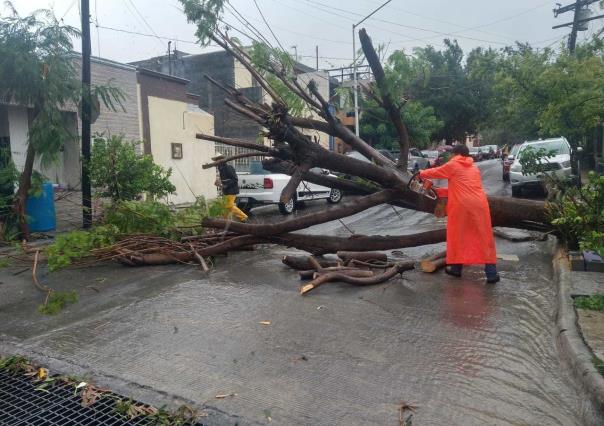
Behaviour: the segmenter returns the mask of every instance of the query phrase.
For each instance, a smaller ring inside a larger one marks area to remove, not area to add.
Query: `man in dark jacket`
[[[220,185],[222,188],[222,192],[226,201],[226,207],[230,214],[234,215],[238,219],[243,222],[247,221],[248,216],[236,206],[235,199],[236,201],[236,196],[239,192],[238,179],[235,169],[228,163],[223,163],[218,166]],[[225,158],[221,155],[221,156],[215,157],[211,160],[217,161]]]

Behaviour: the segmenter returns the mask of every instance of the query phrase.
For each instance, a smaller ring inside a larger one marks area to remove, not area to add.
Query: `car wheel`
[[[332,187],[329,197],[327,200],[328,203],[335,204],[340,202],[342,198],[342,194],[341,190],[333,188]]]
[[[296,202],[294,198],[292,198],[286,203],[280,203],[278,204],[279,210],[283,215],[287,215],[292,214],[296,207]]]
[[[512,186],[512,195],[513,197],[517,197],[521,196],[522,190],[523,189],[519,186],[515,186],[517,187]]]

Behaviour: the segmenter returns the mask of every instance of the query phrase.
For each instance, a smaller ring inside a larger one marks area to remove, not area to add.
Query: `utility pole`
[[[82,91],[81,114],[82,154],[82,176],[81,180],[82,192],[83,226],[86,229],[91,227],[92,221],[91,186],[89,164],[90,166],[91,146],[91,92],[90,88],[91,82],[91,52],[90,21],[89,0],[81,0],[82,51]]]
[[[551,27],[554,29],[571,26],[571,32],[568,41],[568,48],[572,55],[574,54],[576,46],[577,35],[578,31],[585,31],[587,27],[580,24],[584,24],[592,20],[603,18],[604,15],[600,15],[592,17],[589,16],[589,5],[597,2],[600,0],[579,0],[574,3],[564,6],[558,4],[558,8],[553,10],[555,18],[560,14],[572,11],[574,12],[573,21]]]
[[[169,74],[170,75],[172,75],[171,52],[171,41],[168,41],[168,52],[167,50],[168,56]]]
[[[316,69],[318,72],[319,68],[319,48],[317,44],[316,46]]]

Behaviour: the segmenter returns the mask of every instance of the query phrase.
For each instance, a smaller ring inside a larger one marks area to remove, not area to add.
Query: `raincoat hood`
[[[465,157],[461,155],[456,155],[451,159],[457,162],[466,167],[469,167],[473,165],[474,161],[472,157]]]

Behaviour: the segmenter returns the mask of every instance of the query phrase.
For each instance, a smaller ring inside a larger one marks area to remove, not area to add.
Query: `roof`
[[[182,84],[187,85],[190,81],[190,80],[179,77],[174,76],[160,72],[148,69],[141,67],[136,68],[138,73],[149,76],[163,79]]]
[[[528,144],[533,144],[547,142],[564,141],[566,141],[566,138],[562,136],[560,137],[550,138],[546,139],[542,139],[530,141],[526,141],[523,143]]]

